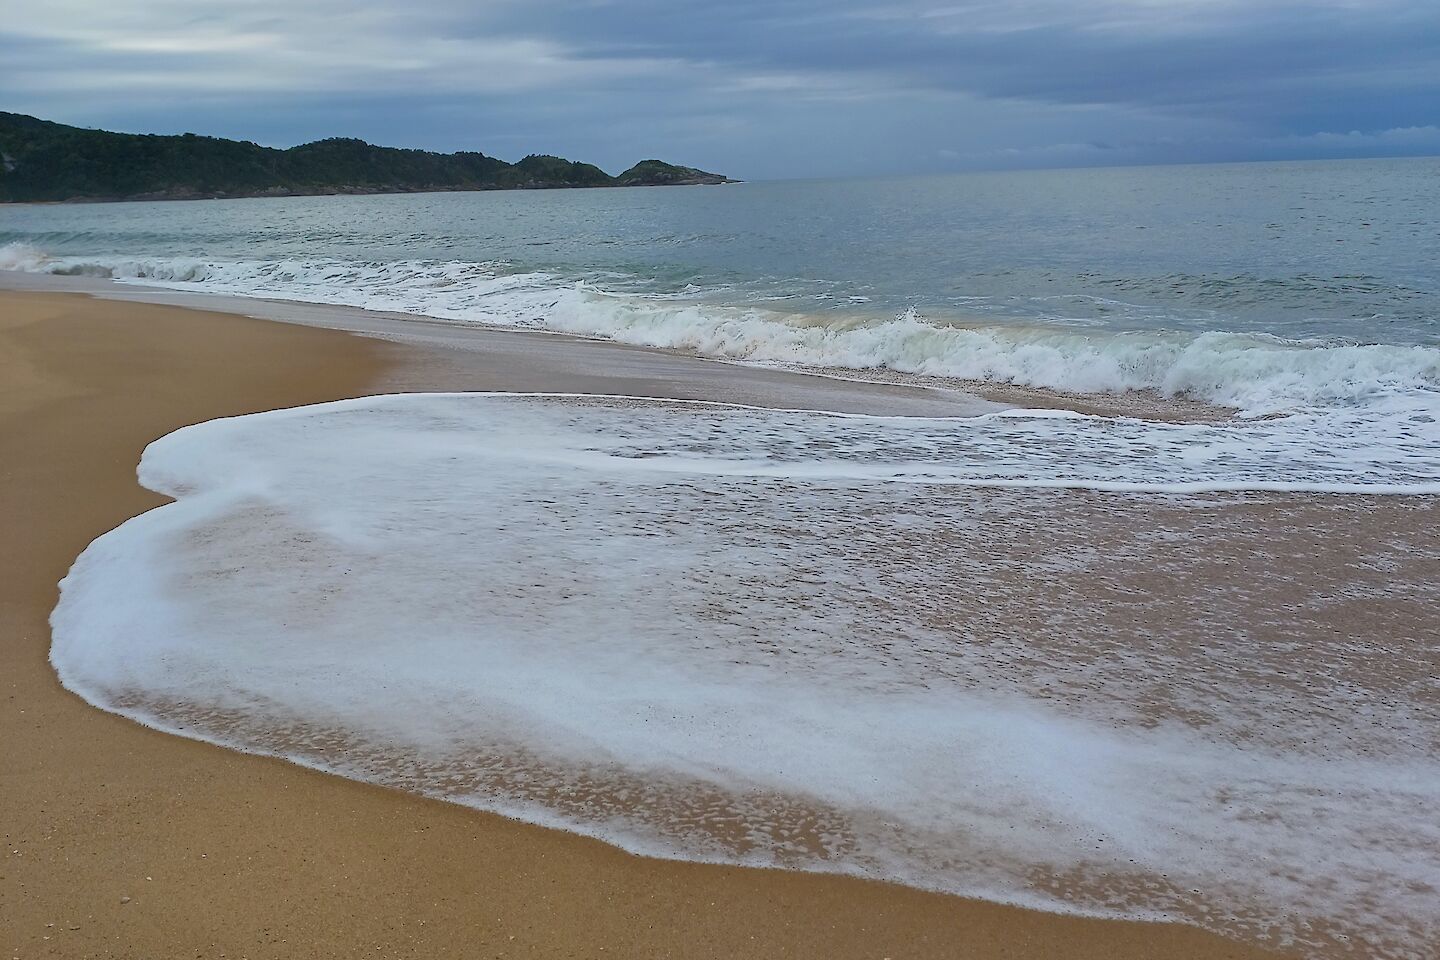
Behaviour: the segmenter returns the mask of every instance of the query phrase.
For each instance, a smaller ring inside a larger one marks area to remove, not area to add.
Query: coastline
[[[388,386],[401,390],[485,389],[565,392],[581,377],[583,392],[626,393],[626,384],[608,382],[638,378],[647,385],[640,392],[668,399],[712,400],[852,413],[905,416],[968,416],[1013,407],[1059,409],[1097,416],[1135,416],[1161,422],[1216,423],[1233,417],[1235,410],[1201,400],[1142,392],[1123,394],[1084,394],[999,382],[967,381],[888,370],[789,366],[717,357],[666,348],[642,346],[561,331],[466,323],[415,314],[370,310],[333,304],[186,290],[86,276],[0,271],[0,291],[79,293],[107,300],[175,306],[340,331],[424,348],[427,378],[444,377],[444,383],[408,384],[403,376]],[[477,371],[488,379],[483,387],[470,387],[466,371]],[[597,365],[614,372],[594,377]],[[446,363],[442,358],[463,356],[464,362]]]
[[[0,876],[0,915],[14,956],[334,956],[628,956],[1000,957],[1261,957],[1275,954],[1185,926],[1060,916],[842,877],[645,859],[584,838],[165,735],[95,710],[61,688],[48,664],[48,616],[59,579],[88,540],[162,500],[135,483],[134,468],[144,444],[183,425],[222,416],[394,390],[557,389],[666,395],[713,392],[722,380],[734,392],[771,405],[845,403],[877,412],[960,409],[973,399],[881,384],[871,387],[576,340],[576,351],[552,351],[520,334],[488,331],[499,353],[447,354],[443,343],[399,344],[218,313],[61,294],[5,291],[0,429],[9,455],[3,482],[13,545],[6,555],[0,672],[9,679],[4,736],[7,862]],[[688,364],[706,366],[704,379],[683,380]],[[598,349],[616,365],[594,369]]]

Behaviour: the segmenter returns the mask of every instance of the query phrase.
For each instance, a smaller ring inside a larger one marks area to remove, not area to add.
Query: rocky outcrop
[[[620,185],[631,186],[692,185],[712,185],[738,182],[719,174],[712,173],[691,167],[675,165],[658,160],[651,159],[642,161],[619,175],[616,179]]]

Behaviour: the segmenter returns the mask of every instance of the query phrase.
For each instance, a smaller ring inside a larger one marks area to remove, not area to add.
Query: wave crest
[[[1440,390],[1440,349],[1431,346],[1288,340],[1266,335],[1220,332],[1122,331],[1022,323],[960,324],[928,318],[913,309],[895,317],[819,316],[711,302],[703,294],[671,297],[619,294],[542,272],[508,273],[504,264],[449,261],[348,261],[324,258],[225,262],[182,257],[49,257],[27,244],[0,246],[0,268],[66,275],[97,276],[172,288],[350,306],[479,324],[543,329],[750,362],[864,370],[883,369],[908,374],[1004,383],[1079,393],[1150,391],[1230,406],[1250,415],[1268,415],[1306,407],[1362,404],[1403,395],[1426,394],[1428,406]]]

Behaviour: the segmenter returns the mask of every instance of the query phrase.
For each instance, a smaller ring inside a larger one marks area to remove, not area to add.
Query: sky
[[[929,173],[979,169],[1440,154],[1440,0],[729,0],[345,0],[10,0],[0,23],[0,108],[84,126],[150,133],[192,132],[286,146],[334,135],[436,150],[477,150],[512,161],[532,152],[596,162],[613,173],[652,156],[748,179]]]

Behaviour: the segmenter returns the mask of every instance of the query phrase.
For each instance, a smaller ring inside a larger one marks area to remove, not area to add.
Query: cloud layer
[[[49,0],[0,26],[0,107],[87,125],[158,132],[190,130],[283,145],[335,134],[437,149],[480,149],[511,160],[533,150],[583,157],[617,169],[651,154],[750,177],[920,172],[986,167],[1440,153],[1440,15],[1432,0],[777,0],[737,0],[725,5],[653,0],[438,0],[422,5],[376,0],[367,3],[177,0],[118,5],[87,0]]]

